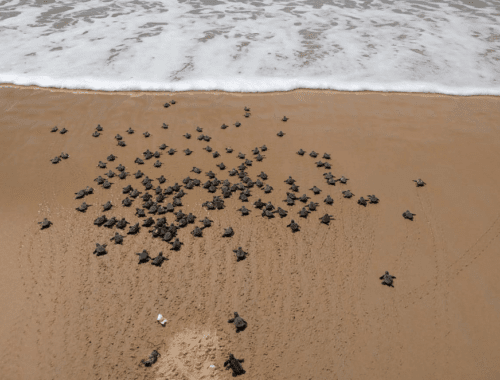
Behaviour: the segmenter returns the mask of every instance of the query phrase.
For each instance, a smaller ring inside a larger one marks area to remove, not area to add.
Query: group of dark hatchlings
[[[187,214],[182,212],[182,196],[195,187],[201,187],[212,194],[219,191],[221,195],[214,195],[202,205],[208,210],[220,210],[226,207],[224,200],[230,197],[239,190],[239,200],[246,204],[252,195],[251,189],[255,186],[266,194],[273,192],[273,187],[263,182],[269,178],[262,170],[253,181],[245,170],[254,163],[241,152],[236,156],[243,161],[239,166],[228,171],[229,176],[240,181],[231,183],[229,179],[219,180],[212,170],[204,173],[209,179],[204,183],[199,179],[188,176],[182,180],[182,185],[176,183],[165,188],[160,187],[168,180],[162,175],[155,178],[159,184],[155,187],[152,179],[139,169],[148,160],[156,158],[153,167],[160,168],[163,163],[159,160],[168,146],[162,143],[155,152],[147,150],[143,153],[143,158],[138,157],[134,160],[138,167],[136,173],[130,174],[122,164],[115,167],[116,173],[108,166],[119,157],[111,154],[103,161],[98,162],[97,167],[107,171],[104,179],[100,174],[94,181],[105,190],[116,184],[110,181],[113,177],[123,180],[130,176],[140,179],[144,192],[129,184],[121,189],[125,197],[122,201],[122,207],[130,207],[140,198],[143,202],[136,210],[135,216],[146,219],[133,224],[123,218],[109,217],[102,213],[94,222],[96,226],[103,226],[110,229],[114,227],[123,231],[128,227],[128,231],[122,235],[117,231],[110,239],[114,244],[123,244],[129,235],[136,235],[142,228],[146,227],[153,238],[158,238],[171,245],[170,250],[179,251],[183,244],[177,236],[178,230],[196,222],[197,217],[191,213]],[[306,195],[296,196],[300,189],[295,180],[290,176],[283,181],[290,187],[283,202],[292,207],[297,200],[305,204],[297,213],[300,217],[307,218],[310,213],[317,211],[319,204]],[[274,218],[276,214],[281,218],[287,217],[288,211],[269,202],[263,202],[260,197],[252,205],[261,212],[263,218]],[[148,262],[159,267],[168,259],[161,251],[154,257],[145,249],[137,254],[139,264]],[[231,354],[223,366],[233,371],[233,377],[245,373],[241,365],[242,361]],[[327,185],[346,185],[349,179],[344,176],[338,178],[330,172],[322,174]],[[202,237],[204,229],[211,227],[213,221],[205,217],[190,233],[195,237]],[[229,323],[234,323],[237,332],[243,331],[248,324],[235,312]],[[379,203],[379,199],[374,195],[358,198],[357,203],[362,206]],[[330,154],[324,153],[320,161],[314,162],[317,167],[331,169]],[[264,145],[251,150],[257,162],[263,161],[267,147]],[[75,199],[82,199],[94,193],[94,189],[89,186],[75,193]],[[107,254],[107,243],[97,243],[93,253],[98,256]],[[155,349],[147,359],[140,362],[146,366],[154,364],[160,354]],[[380,277],[382,284],[392,287],[395,277],[386,272]],[[233,250],[237,262],[245,259],[248,254],[241,246]],[[300,231],[300,225],[293,218],[287,226],[294,233]],[[332,215],[326,213],[318,220],[323,224],[329,225],[333,219]],[[84,214],[91,205],[84,201],[75,209]],[[231,226],[221,231],[221,237],[232,237],[234,232]],[[103,212],[111,210],[117,206],[109,201],[100,206]],[[217,158],[221,155],[208,145],[202,149]],[[68,153],[63,153],[50,161],[54,164],[69,157]],[[100,136],[104,129],[99,124],[92,135],[95,139]],[[348,189],[341,191],[344,198],[350,199],[355,195]],[[243,205],[238,211],[244,216],[249,215],[252,211]],[[202,133],[196,138],[200,141],[209,142],[211,137]],[[42,229],[49,228],[52,223],[45,218],[40,224]],[[414,214],[408,210],[403,213],[404,219],[413,220]],[[122,136],[118,134],[115,137],[120,147],[126,146]],[[326,205],[332,205],[335,201],[328,194],[323,201]],[[166,216],[160,216],[171,212],[175,220],[168,225]],[[313,195],[318,195],[323,191],[315,186],[310,189]],[[250,108],[244,107],[244,117],[251,117]],[[195,167],[190,171],[196,175],[203,173],[201,169]],[[220,170],[226,170],[225,163],[221,162],[215,166]],[[421,187],[426,184],[420,179],[416,179],[416,186]],[[316,159],[319,154],[311,150],[309,156]],[[131,136],[135,132],[131,127],[124,131]],[[177,103],[173,100],[163,106],[167,108]],[[170,148],[166,153],[172,155],[176,153],[176,149]],[[225,154],[231,154],[234,150],[227,146]],[[303,156],[308,152],[301,149],[296,154]],[[184,138],[191,139],[191,133],[184,133]],[[169,126],[163,122],[162,129],[168,130]],[[184,155],[190,155],[193,151],[186,149]],[[204,130],[198,126],[195,131],[200,133]],[[282,137],[286,134],[279,130],[278,137]],[[68,131],[64,127],[59,133],[64,134]],[[50,132],[57,132],[59,127],[54,127]],[[240,127],[241,123],[237,121],[233,126]],[[150,136],[149,132],[142,133],[146,138]],[[228,125],[222,124],[221,129],[227,129]],[[169,202],[165,205],[166,197],[171,197]],[[282,122],[288,122],[288,118],[284,116]],[[152,215],[158,215],[157,220],[153,219]]]

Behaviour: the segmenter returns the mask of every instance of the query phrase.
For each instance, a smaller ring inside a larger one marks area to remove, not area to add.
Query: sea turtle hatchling
[[[161,127],[163,129],[168,129],[169,126],[165,123],[163,123]]]
[[[153,157],[158,158],[160,157],[161,153],[157,151],[156,150],[153,154]]]
[[[220,156],[219,152],[217,151],[216,151],[212,153],[213,158],[216,158]]]
[[[362,197],[360,197],[357,202],[358,204],[366,207],[367,203],[367,200]]]
[[[232,373],[233,377],[244,374],[246,373],[242,366],[241,365],[244,361],[244,359],[236,359],[233,354],[229,354],[229,359],[224,362],[224,367],[228,370],[232,370],[233,374]]]
[[[57,132],[58,131],[58,127],[56,126],[54,126],[51,130],[51,132]]]
[[[124,236],[120,235],[117,231],[114,236],[110,239],[110,241],[114,241],[116,245],[117,244],[122,244]]]
[[[187,133],[184,135],[182,136],[186,138],[186,139],[190,139],[191,138],[191,134]]]
[[[135,199],[136,198],[142,193],[143,192],[141,192],[136,189],[134,189],[130,194],[131,197]]]
[[[242,206],[241,208],[236,211],[240,211],[242,213],[242,217],[243,216],[249,215],[250,211],[251,210],[246,209],[245,206]]]
[[[157,179],[161,185],[162,184],[165,182],[166,182],[166,177],[165,179],[164,175],[162,175],[158,178]]]
[[[112,170],[110,170],[106,173],[104,174],[107,176],[109,177],[107,178],[112,178],[116,175],[115,174]]]
[[[213,221],[214,220],[211,220],[206,217],[200,222],[202,222],[205,228],[207,228],[211,226]]]
[[[99,137],[100,135],[100,133],[98,131],[94,131],[92,135],[94,137]]]
[[[225,124],[222,124],[221,127],[221,129],[225,130],[225,129],[229,127]]]
[[[126,132],[129,134],[133,134],[135,132],[130,126],[129,128]]]
[[[56,164],[60,162],[61,161],[60,157],[57,156],[49,161],[51,161],[51,163]]]
[[[324,163],[320,160],[321,161],[315,162],[315,163],[317,167],[322,167],[326,164]]]
[[[204,136],[204,141],[207,142],[209,142],[211,139],[211,137],[207,135]]]
[[[69,131],[67,129],[63,127],[62,131],[61,129],[59,133],[62,134],[64,134]]]
[[[222,237],[232,237],[234,235],[234,231],[233,231],[232,227],[227,227],[229,228],[224,229],[224,234],[223,232]]]
[[[135,254],[139,256],[139,260],[138,262],[139,264],[147,262],[152,258],[149,257],[149,253],[144,249],[142,252],[138,253]]]
[[[107,202],[103,205],[103,211],[107,211],[111,209],[112,207],[112,203],[109,201]]]
[[[330,196],[331,195],[327,195],[327,196],[324,201],[326,204],[331,205],[335,202],[334,201]]]
[[[249,109],[246,105],[244,108],[244,111],[249,112],[250,111],[250,107]]]
[[[107,217],[105,215],[101,215],[103,216],[100,216],[94,220],[94,225],[100,226],[102,225],[107,221]]]
[[[69,154],[62,152],[60,156],[62,159],[65,159],[69,158]]]
[[[107,158],[108,161],[114,161],[117,157],[112,154],[110,154]]]
[[[416,180],[412,180],[415,182],[416,182],[416,187],[421,187],[427,184],[422,180],[420,178]]]
[[[386,285],[390,287],[394,287],[393,284],[393,279],[397,279],[395,278],[397,277],[390,275],[388,271],[385,271],[385,274],[380,277],[379,279],[382,280],[382,285]]]
[[[307,210],[305,207],[301,209],[298,213],[300,217],[307,218],[307,217],[310,212],[311,211]]]
[[[312,192],[317,195],[318,193],[319,195],[322,190],[316,187],[316,186],[312,186],[314,187],[308,190],[314,191]]]
[[[123,172],[125,169],[125,167],[121,164],[119,164],[116,168],[118,171]]]
[[[111,228],[117,223],[117,221],[116,217],[113,217],[109,219],[103,224],[104,227]]]
[[[194,152],[192,151],[188,148],[186,149],[182,152],[186,153],[184,154],[188,156],[189,155]]]
[[[237,121],[237,122],[232,125],[236,125],[234,126],[239,127],[241,126],[241,123]]]
[[[143,163],[144,165],[144,161],[142,159],[138,158],[136,158],[134,162],[134,163],[142,165]]]
[[[278,215],[282,218],[287,216],[287,211],[283,209],[280,207],[279,206],[275,212],[274,210],[274,213],[278,213]]]
[[[161,167],[162,164],[158,159],[154,164],[153,166],[157,168]]]
[[[102,183],[103,188],[107,189],[111,187],[112,183],[111,183],[106,179],[103,184]]]
[[[253,206],[259,209],[261,209],[267,205],[263,202],[262,202],[260,198],[258,200],[254,202]]]
[[[122,205],[126,207],[128,207],[132,205],[132,201],[127,197],[126,198],[122,200]]]
[[[98,256],[100,256],[106,254],[106,248],[107,244],[104,244],[102,245],[98,243],[96,243],[96,247],[93,253],[94,254]]]
[[[249,118],[247,117],[251,116],[251,114],[247,112],[247,113],[244,114],[244,117]]]
[[[125,141],[121,140],[119,141],[118,141],[117,145],[121,147],[125,147],[126,145]]]
[[[345,190],[347,191],[342,191],[342,193],[345,199],[346,198],[351,198],[354,194],[349,190]]]
[[[76,208],[76,210],[82,212],[86,212],[86,211],[90,205],[87,205],[86,202],[83,202],[80,206]]]
[[[175,152],[176,154],[176,150],[172,148],[167,152],[169,155],[173,155]]]
[[[134,174],[135,178],[137,179],[141,178],[144,174],[141,170],[139,170],[135,173]]]
[[[141,360],[141,364],[143,364],[147,367],[149,367],[153,364],[156,363],[157,360],[160,355],[156,350],[153,350],[148,359],[149,360]],[[164,107],[166,108],[165,105]],[[168,104],[167,102],[166,104]]]
[[[265,157],[266,156],[262,156],[260,153],[255,157],[256,161],[261,162]]]
[[[266,150],[268,149],[266,145],[265,144],[260,148],[262,152],[268,151]]]
[[[277,133],[277,134],[278,137],[282,137],[286,134],[284,132],[280,131]]]
[[[151,136],[149,132],[147,132],[147,131],[142,134],[147,138]]]
[[[161,267],[162,263],[167,260],[168,260],[167,258],[163,256],[163,251],[159,252],[158,256],[157,256],[151,260],[151,264],[157,266],[157,267]]]
[[[412,213],[408,210],[403,213],[403,217],[406,219],[414,221],[413,220],[413,216],[417,214],[414,214]]]
[[[306,152],[302,149],[298,149],[300,150],[296,152],[297,154],[303,156]]]
[[[375,204],[379,202],[379,198],[378,198],[374,195],[369,195],[367,196],[370,202],[370,203]]]
[[[148,217],[150,218],[145,219],[142,225],[142,226],[147,227],[148,227],[152,226],[155,222],[153,218],[152,217]]]
[[[331,220],[333,220],[333,216],[331,215],[326,214],[322,217],[318,219],[320,220],[322,224],[323,223],[328,225]]]
[[[298,200],[304,203],[305,203],[311,198],[306,196],[308,195],[304,194],[299,198],[298,199]]]
[[[119,134],[118,133],[115,137],[116,140],[122,140],[122,136]]]
[[[196,237],[202,237],[203,232],[201,227],[196,226],[193,230],[192,232],[191,230],[191,234]]]
[[[180,242],[181,241],[177,238],[172,242],[168,242],[173,246],[169,249],[171,250],[175,250],[178,251],[184,243]]]
[[[168,146],[165,144],[161,144],[159,147],[160,150],[165,150]]]
[[[201,133],[202,131],[203,133],[203,129],[201,127],[197,126],[196,129],[196,131]]]
[[[309,211],[316,211],[317,209],[318,203],[314,202],[311,201],[308,205]]]
[[[290,190],[294,192],[299,192],[299,186],[296,185],[296,184],[292,184],[294,185],[291,185]]]
[[[346,184],[349,179],[343,176],[341,176],[341,177],[338,181],[342,183],[342,184]]]
[[[290,224],[286,226],[289,227],[290,227],[293,233],[298,232],[296,231],[300,231],[300,226],[292,219]]]
[[[297,181],[295,180],[290,176],[285,181],[283,181],[289,185],[291,185],[295,183]]]
[[[41,230],[45,229],[50,227],[53,223],[46,218],[44,218],[43,221],[37,223],[41,225]]]
[[[136,234],[140,229],[139,223],[135,223],[137,224],[131,226],[130,228],[129,226],[129,232],[128,230],[127,234]]]
[[[285,116],[284,115],[282,119],[281,120],[285,122],[290,118],[288,118]]]
[[[120,219],[116,225],[116,227],[120,229],[124,229],[127,225],[127,224],[131,224],[129,222],[124,219],[126,218],[122,218],[121,221]]]
[[[236,328],[236,332],[239,333],[239,332],[244,330],[247,326],[247,322],[242,318],[241,318],[237,312],[234,312],[234,318],[229,319],[228,322],[234,324]],[[237,261],[243,260],[247,254],[247,253],[243,251],[241,247],[239,247],[238,250],[233,250],[233,252],[235,252],[238,259]]]
[[[261,215],[263,216],[261,217],[266,217],[270,219],[273,218],[274,218],[274,213],[272,211],[265,209],[264,209]]]
[[[330,154],[324,153],[323,157],[321,158],[326,159],[331,159],[331,158]]]

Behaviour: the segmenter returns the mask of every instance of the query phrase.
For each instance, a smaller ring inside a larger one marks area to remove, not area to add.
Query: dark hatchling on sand
[[[112,217],[103,224],[104,227],[111,228],[117,223],[117,221],[116,217]]]
[[[314,151],[311,151],[309,155],[314,158],[316,158],[318,155],[319,154]]]
[[[103,205],[103,211],[107,211],[111,209],[112,207],[112,203],[109,201],[107,202]]]
[[[304,208],[302,208],[298,213],[300,217],[307,218],[308,214],[311,212]]]
[[[229,319],[228,322],[228,323],[232,323],[234,324],[236,328],[236,332],[239,333],[239,332],[244,330],[247,326],[247,322],[242,318],[241,318],[237,312],[234,312],[234,318]],[[240,246],[238,250],[241,250],[241,248]],[[235,253],[237,250],[234,250]]]
[[[241,208],[236,211],[240,211],[242,214],[242,216],[249,215],[250,210],[246,209],[243,205]]]
[[[380,280],[384,280],[382,282],[383,285],[386,285],[390,287],[394,287],[393,284],[393,279],[397,279],[395,278],[397,277],[390,275],[388,271],[386,271],[385,274],[380,277]]]
[[[233,354],[230,354],[228,360],[224,362],[224,367],[228,370],[232,370],[233,372],[233,377],[247,373],[245,371],[241,365],[244,361],[244,359],[236,359]]]
[[[292,219],[290,224],[286,226],[289,227],[290,227],[293,233],[298,232],[296,231],[300,231],[300,226]]]
[[[342,191],[342,193],[345,199],[346,198],[350,198],[355,194],[351,193],[351,191],[349,190],[345,190],[347,191]]]
[[[129,128],[126,132],[129,134],[133,134],[135,132],[130,126]]]
[[[318,219],[320,220],[322,224],[323,223],[328,225],[331,220],[333,220],[333,216],[331,215],[326,214],[322,217]]]
[[[126,145],[126,143],[122,140],[120,141],[118,141],[117,145],[121,147],[125,147]]]
[[[129,234],[136,234],[140,229],[139,223],[136,223],[136,224],[130,227],[128,232],[126,233]]]
[[[282,137],[286,134],[284,132],[280,131],[277,133],[277,134],[278,137]]]
[[[109,178],[113,178],[115,175],[115,173],[111,170],[109,170],[105,175],[109,176],[107,177]]]
[[[366,199],[365,199],[362,197],[360,197],[357,202],[358,204],[366,207],[367,203]]]
[[[58,157],[56,157],[50,160],[52,162],[50,163],[56,164],[60,162],[61,161],[60,157],[56,156]]]
[[[66,159],[70,157],[69,156],[67,153],[62,152],[60,156],[62,159]]]
[[[309,211],[316,211],[317,207],[319,204],[315,202],[313,202],[311,201],[308,205]]]
[[[126,207],[128,207],[132,205],[132,201],[127,197],[126,198],[122,200],[122,205]]]
[[[149,253],[145,250],[141,251],[143,252],[137,253],[135,254],[139,256],[139,260],[138,262],[139,264],[144,263],[150,260]]]
[[[86,212],[86,211],[90,205],[86,204],[86,202],[83,202],[80,206],[76,208],[76,210],[82,212]]]
[[[95,255],[99,256],[103,255],[107,253],[106,250],[106,246],[108,245],[104,244],[102,245],[98,243],[96,243],[96,247],[93,253],[93,254],[97,254]]]
[[[375,204],[376,204],[380,201],[379,200],[375,195],[369,195],[367,196],[370,202],[370,203]]]
[[[415,182],[416,182],[416,187],[421,187],[427,184],[422,180],[420,178],[416,180],[412,180]]]
[[[159,252],[158,256],[157,256],[151,260],[151,264],[157,266],[157,267],[161,267],[162,263],[167,260],[168,260],[167,258],[163,256],[163,251]]]
[[[181,246],[185,243],[180,242],[178,238],[177,238],[172,242],[168,242],[173,246],[169,249],[173,250],[177,250],[176,251],[180,250]]]
[[[58,127],[56,126],[54,126],[51,130],[51,132],[57,132],[58,131]]]
[[[117,231],[114,236],[109,240],[113,241],[114,239],[115,244],[122,244],[123,242],[123,240],[124,236],[120,235]]]
[[[196,237],[202,237],[202,228],[201,228],[197,226],[192,230],[194,231],[191,231],[191,234]]]
[[[127,224],[131,224],[124,219],[126,218],[122,218],[116,225],[116,227],[123,230],[127,225]]]
[[[308,190],[314,191],[312,192],[317,195],[318,193],[319,195],[322,190],[318,188],[315,186],[312,188]]]
[[[62,128],[64,129],[60,130],[60,134],[65,134],[68,130],[66,128]]]
[[[232,227],[230,227],[225,229],[223,234],[222,237],[232,237],[234,235],[234,231],[233,231]]]
[[[287,216],[287,211],[285,210],[280,207],[278,207],[276,211],[273,212],[278,213],[278,215],[282,218]]]
[[[417,215],[412,213],[408,210],[403,213],[403,217],[406,219],[414,221],[413,220],[414,215]]]
[[[41,230],[45,229],[50,227],[53,223],[46,218],[44,218],[43,221],[37,223],[41,225]]]
[[[159,147],[160,150],[165,150],[168,146],[165,144],[161,144]]]
[[[330,196],[329,194],[325,199],[324,202],[329,205],[331,205],[335,202],[334,201]]]
[[[168,125],[165,123],[163,123],[161,127],[163,129],[168,129]]]
[[[107,217],[104,215],[102,215],[95,219],[94,224],[95,225],[100,226],[104,224],[107,220]]]
[[[100,135],[100,133],[96,131],[94,131],[92,135],[94,137],[99,137]]]
[[[300,150],[296,152],[297,154],[303,156],[306,152],[304,150],[300,149],[298,149]]]

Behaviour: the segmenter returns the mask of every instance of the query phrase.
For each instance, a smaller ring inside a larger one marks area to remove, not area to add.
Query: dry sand
[[[191,93],[164,94],[124,93],[110,94],[2,86],[0,90],[0,210],[1,220],[0,371],[2,379],[230,379],[232,375],[221,367],[229,352],[245,359],[246,379],[424,379],[499,379],[500,287],[498,280],[500,236],[500,98],[312,91],[266,94]],[[137,236],[126,236],[123,246],[109,244],[115,231],[92,225],[107,200],[119,205],[106,213],[134,222],[138,198],[130,209],[119,206],[125,184],[144,189],[135,178],[113,179],[112,189],[104,190],[92,180],[106,172],[95,165],[112,153],[119,157],[108,169],[123,163],[132,174],[139,168],[152,178],[165,174],[168,186],[189,175],[206,181],[207,177],[188,172],[195,166],[216,172],[219,179],[230,178],[226,172],[242,162],[235,157],[265,143],[268,148],[263,162],[256,162],[247,170],[254,181],[262,169],[275,190],[269,195],[254,187],[248,205],[252,212],[244,218],[235,210],[243,204],[234,193],[222,211],[207,211],[200,206],[213,195],[198,187],[184,196],[182,211],[195,213],[200,220],[207,215],[216,222],[199,239],[191,236],[192,224],[178,233],[184,245],[179,252],[169,251],[169,245],[150,236],[144,227]],[[283,202],[288,174],[293,176],[304,192],[321,205],[306,220],[297,215],[303,204],[288,207]],[[313,158],[294,154],[299,149],[331,154],[332,174],[350,178],[348,185],[328,186]],[[140,167],[132,162],[147,149],[156,150],[163,142],[179,151],[174,156],[162,155],[163,168],[153,168],[154,159]],[[287,218],[264,219],[252,205],[258,197],[290,210]],[[160,269],[148,264],[138,265],[136,253],[145,248],[154,256],[162,249],[170,258]],[[74,210],[82,201],[74,199],[74,193],[90,184],[96,192],[85,199],[92,206],[85,215]],[[236,310],[248,321],[248,329],[238,334],[228,320]],[[138,365],[155,348],[163,355],[151,369]],[[373,193],[381,199],[378,205],[359,206],[355,199]],[[394,288],[382,286],[378,278],[387,270],[397,277]],[[108,255],[97,257],[92,254],[96,242],[108,243]],[[241,245],[250,255],[238,264],[232,250]],[[197,140],[196,125],[213,138],[209,144]],[[327,212],[336,218],[328,227],[319,223],[318,218]],[[70,158],[54,166],[48,161],[64,151]],[[293,217],[302,229],[293,235],[286,226]],[[221,239],[222,230],[231,225],[236,232],[233,238]],[[47,217],[55,224],[42,232],[37,222]],[[217,160],[201,148],[208,144],[221,153]],[[406,208],[417,214],[413,222],[401,218]],[[53,125],[68,128],[68,134],[49,133]],[[128,146],[118,148],[114,136],[120,132]],[[169,320],[163,329],[155,320],[159,312]],[[105,129],[99,138],[90,137],[98,123]],[[348,188],[357,196],[344,200],[340,192]],[[421,178],[429,185],[417,189],[412,179]],[[329,207],[322,201],[329,193],[336,202]],[[172,98],[178,103],[166,110],[161,105]],[[324,191],[315,197],[308,189],[315,185]],[[251,107],[251,118],[243,118],[243,106]],[[187,158],[181,151],[187,147],[195,152]],[[222,161],[228,168],[222,172],[214,166]],[[124,132],[131,126],[137,132],[130,136]],[[280,129],[287,133],[282,139],[275,135]],[[188,141],[182,136],[186,131],[194,136]],[[228,145],[235,150],[231,155],[224,152]],[[284,114],[291,119],[286,123],[279,121]],[[239,129],[232,126],[237,120],[243,123]],[[231,126],[221,131],[222,122]],[[159,128],[165,121],[169,130]],[[141,135],[148,129],[151,138]]]

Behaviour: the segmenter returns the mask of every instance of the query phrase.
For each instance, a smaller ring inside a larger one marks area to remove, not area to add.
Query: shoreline
[[[146,95],[151,96],[162,96],[176,94],[196,95],[199,94],[222,95],[247,96],[257,96],[274,94],[279,95],[304,92],[304,93],[343,95],[380,95],[384,96],[403,95],[426,97],[436,97],[440,98],[444,97],[461,98],[494,98],[498,100],[499,96],[493,95],[455,95],[436,93],[410,92],[356,91],[343,91],[337,90],[315,89],[299,88],[287,91],[257,92],[237,92],[204,90],[188,91],[109,91],[82,89],[70,89],[51,87],[44,87],[32,85],[28,86],[11,84],[12,83],[0,83],[0,89],[5,88],[13,88],[23,90],[42,90],[54,92],[78,94],[107,95],[125,95],[135,97]]]

